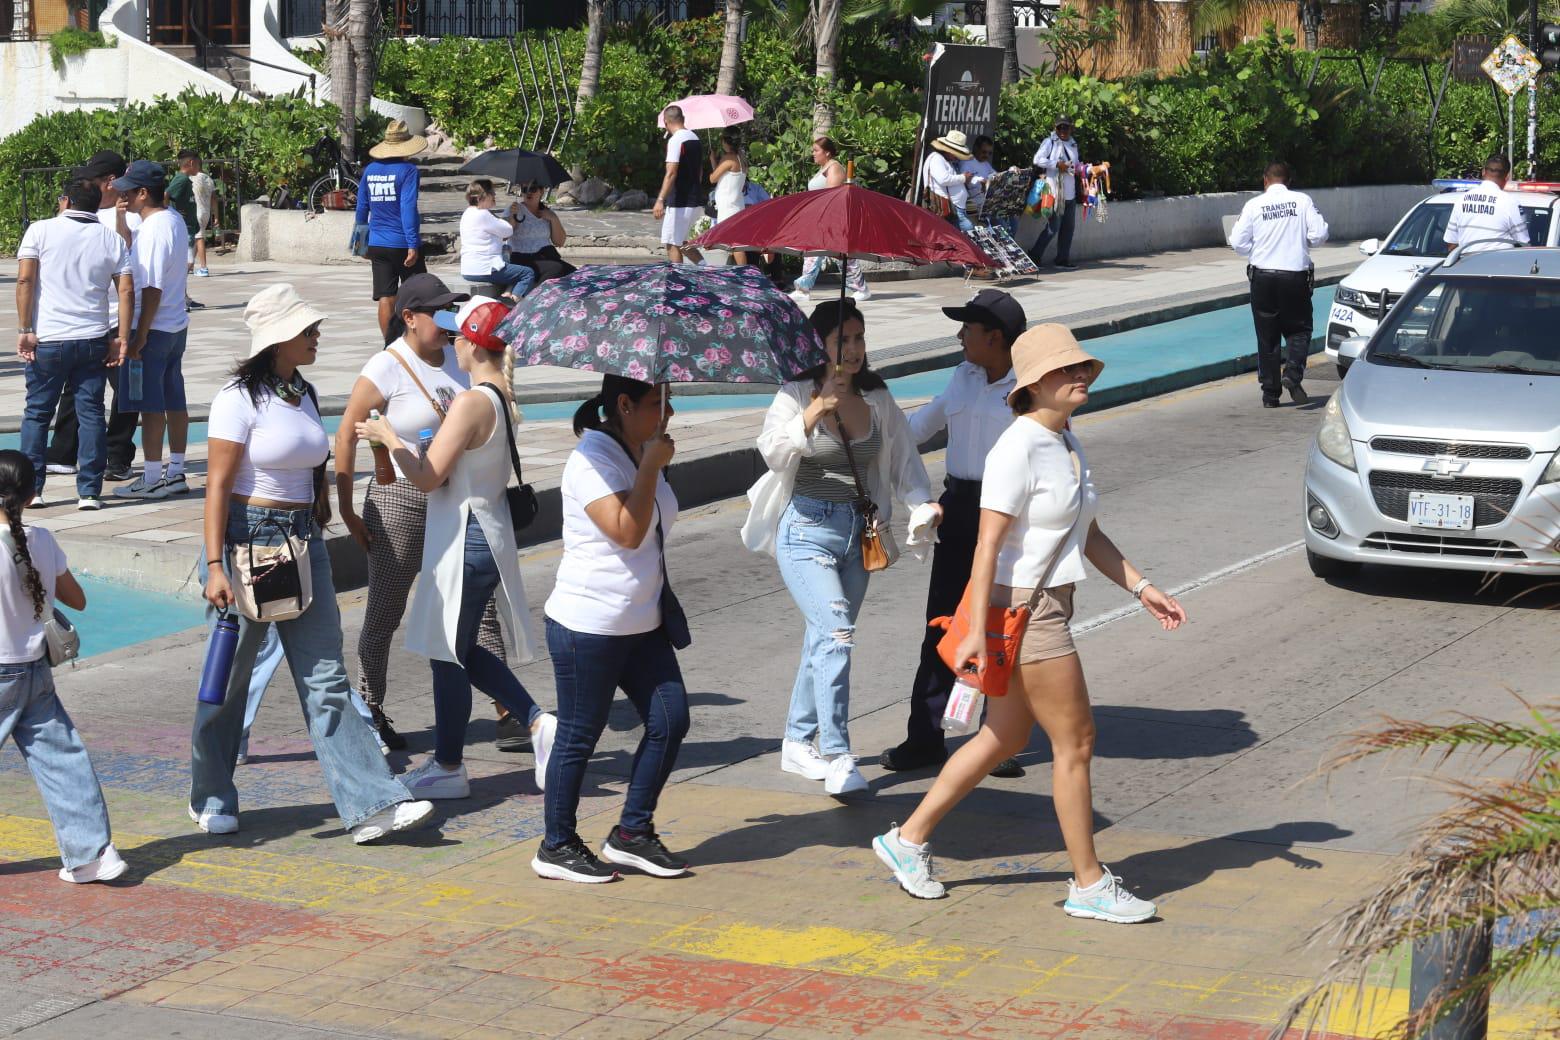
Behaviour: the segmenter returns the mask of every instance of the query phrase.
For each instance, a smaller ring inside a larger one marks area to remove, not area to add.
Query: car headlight
[[[1335,393],[1330,399],[1324,411],[1324,417],[1317,436],[1317,444],[1323,455],[1332,461],[1352,471],[1356,469],[1355,457],[1350,432],[1339,405],[1339,394]]]
[[[1366,294],[1356,289],[1339,286],[1336,291],[1334,299],[1336,303],[1355,308],[1367,307],[1372,306],[1372,302]]]
[[[1557,451],[1554,457],[1541,476],[1539,483],[1547,483],[1560,482],[1560,451]]]

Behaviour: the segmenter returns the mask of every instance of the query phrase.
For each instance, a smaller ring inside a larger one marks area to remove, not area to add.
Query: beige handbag
[[[256,622],[272,622],[290,620],[303,614],[312,603],[312,576],[308,553],[309,543],[293,534],[284,524],[273,518],[266,518],[252,527],[248,542],[233,546],[229,549],[235,605],[244,617]],[[257,533],[268,525],[283,533],[284,539],[278,546],[255,545]]]

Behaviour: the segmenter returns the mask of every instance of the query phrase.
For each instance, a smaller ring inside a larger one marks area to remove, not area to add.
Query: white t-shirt
[[[544,607],[546,616],[574,631],[602,635],[635,635],[655,630],[661,623],[660,601],[662,582],[660,548],[653,527],[637,549],[625,549],[606,536],[586,514],[586,507],[597,500],[632,490],[638,468],[614,438],[596,430],[586,431],[565,465],[561,486],[564,553],[557,574],[555,586]],[[656,503],[663,536],[668,538],[677,514],[677,499],[662,473],[658,478]]]
[[[252,402],[248,392],[239,385],[230,383],[218,392],[211,405],[208,424],[208,437],[247,445],[238,462],[232,493],[282,502],[302,504],[314,501],[314,469],[328,458],[329,439],[311,398],[306,393],[297,407],[281,402],[268,387],[262,390],[258,407]]]
[[[504,267],[503,250],[513,230],[509,223],[488,210],[478,206],[468,206],[460,219],[459,230],[461,252],[460,265],[461,274],[466,277],[487,275]]]
[[[34,327],[40,342],[99,338],[110,330],[110,301],[114,298],[113,277],[130,273],[130,252],[120,237],[84,213],[71,212],[29,224],[18,249],[18,258],[38,260],[38,275],[34,314]]]
[[[1454,246],[1468,244],[1470,253],[1501,249],[1530,244],[1529,231],[1516,197],[1489,180],[1462,194],[1454,205],[1443,237],[1446,244]]]
[[[98,221],[117,235],[117,208],[112,206],[97,210]],[[142,224],[141,216],[126,210],[126,225],[131,234],[133,239]]]
[[[1085,579],[1082,549],[1097,506],[1097,495],[1080,446],[1071,433],[1056,434],[1032,419],[1020,417],[1002,434],[986,459],[980,506],[1015,517],[998,555],[995,583],[1030,590],[1044,580],[1048,589]],[[1068,447],[1078,456],[1076,471]]]
[[[421,383],[447,413],[456,396],[470,387],[469,376],[461,370],[453,346],[445,346],[442,365],[436,368],[428,364],[403,340],[398,340],[372,357],[361,370],[361,376],[374,384],[386,401],[382,414],[389,420],[403,444],[417,445],[421,430],[430,429],[436,433],[442,421],[396,357],[405,358],[411,365]],[[403,475],[391,456],[398,475]]]
[[[984,205],[989,180],[996,174],[994,168],[990,163],[971,158],[959,163],[957,169],[959,173],[972,173],[976,177],[967,184],[967,207],[972,215],[977,214]]]
[[[153,331],[176,332],[188,327],[188,314],[185,310],[189,237],[183,218],[172,208],[158,211],[142,221],[134,236],[131,254],[136,293],[136,310],[131,329],[139,328],[142,292],[146,289],[160,289],[162,293],[159,305],[150,327]]]
[[[23,524],[23,528],[32,565],[38,573],[45,591],[45,602],[42,619],[35,617],[33,602],[24,584],[25,565],[21,561],[8,524],[0,524],[0,664],[30,663],[43,656],[45,649],[44,621],[52,616],[56,579],[67,570],[66,556],[49,530]]]

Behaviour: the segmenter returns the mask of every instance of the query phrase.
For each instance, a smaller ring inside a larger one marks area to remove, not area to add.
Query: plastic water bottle
[[[238,620],[231,614],[224,610],[217,620],[211,634],[198,691],[198,699],[201,703],[220,705],[224,703],[226,689],[231,673],[238,637]]]
[[[418,443],[419,453],[422,458],[426,460],[428,452],[434,438],[434,433],[432,429],[426,428],[419,431],[419,439]]]
[[[956,680],[950,694],[940,728],[951,734],[960,735],[971,732],[978,727],[980,702],[983,695],[978,688],[970,684],[963,677]]]
[[[396,472],[388,450],[383,444],[370,438],[368,442],[374,459],[375,475],[376,482],[382,485],[395,483],[396,478]],[[377,409],[372,409],[369,414],[370,420],[378,420],[381,416]]]
[[[132,400],[138,402],[142,399],[143,392],[144,364],[141,359],[137,358],[128,361],[127,387],[128,397]]]

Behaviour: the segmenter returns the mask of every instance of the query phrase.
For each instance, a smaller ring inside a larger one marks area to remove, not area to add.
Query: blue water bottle
[[[434,430],[427,428],[423,428],[419,433],[418,447],[420,456],[426,461],[428,451],[434,438]]]
[[[220,705],[224,703],[226,689],[232,669],[238,637],[238,620],[224,609],[219,616],[211,633],[198,692],[198,699],[202,704]]]
[[[138,358],[128,361],[127,388],[128,397],[133,401],[138,402],[142,399],[143,389],[144,367],[143,361]]]

